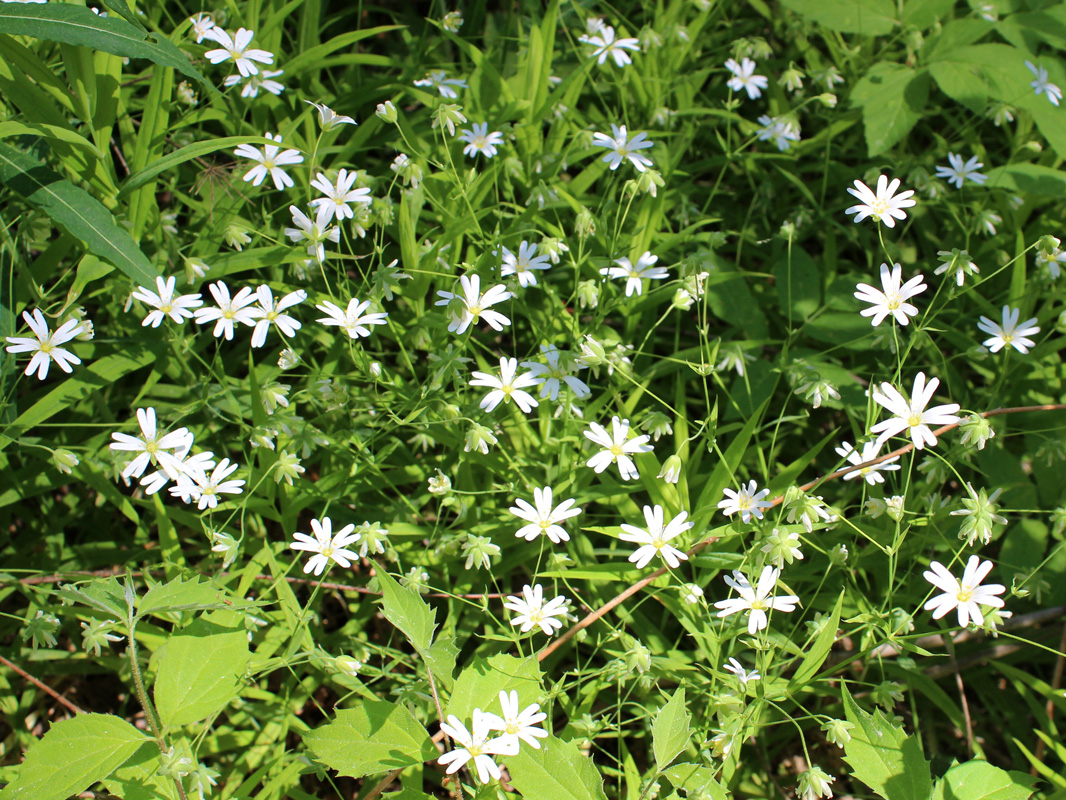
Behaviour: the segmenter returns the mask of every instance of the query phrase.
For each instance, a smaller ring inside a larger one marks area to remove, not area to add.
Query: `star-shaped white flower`
[[[849,463],[856,466],[875,459],[878,457],[882,445],[876,440],[870,440],[864,444],[861,453],[854,448],[849,442],[843,441],[840,446],[834,448],[837,454],[847,459]],[[869,485],[875,485],[884,482],[884,477],[878,473],[885,471],[897,471],[901,467],[896,463],[900,456],[895,456],[882,462],[846,473],[843,477],[845,481],[854,479],[861,476]]]
[[[637,171],[643,173],[648,167],[653,165],[653,161],[638,151],[653,147],[653,143],[647,140],[645,132],[640,132],[629,140],[626,125],[618,126],[611,123],[612,136],[599,132],[593,133],[593,146],[605,147],[610,151],[602,159],[612,171],[617,169],[627,158]]]
[[[564,364],[561,352],[553,345],[541,345],[540,350],[546,363],[524,361],[521,365],[532,371],[533,376],[541,378],[542,382],[539,394],[540,398],[548,398],[555,402],[563,383],[571,390],[576,398],[581,399],[591,396],[591,389],[572,372],[588,368],[569,355]]]
[[[760,680],[761,677],[757,670],[747,671],[737,659],[730,657],[727,664],[723,665],[724,669],[734,674],[738,679],[742,687],[746,687],[749,682]]]
[[[215,26],[214,22],[211,16],[205,13],[201,12],[189,18],[191,25],[191,34],[195,36],[195,42],[199,45],[202,41]]]
[[[489,132],[487,123],[474,123],[471,129],[461,129],[458,139],[467,143],[463,150],[464,154],[474,158],[479,153],[488,158],[493,158],[497,153],[497,146],[504,143],[502,132],[497,131]]]
[[[158,431],[155,408],[136,409],[136,416],[141,432],[140,437],[114,431],[111,436],[114,441],[110,444],[110,449],[114,451],[138,453],[132,462],[126,465],[122,471],[122,478],[141,477],[147,467],[151,464],[157,464],[174,481],[184,472],[182,463],[193,443],[193,435],[184,427],[162,434]]]
[[[33,333],[35,337],[5,337],[8,344],[5,350],[10,353],[29,353],[33,354],[24,374],[28,376],[36,372],[39,380],[44,380],[53,361],[66,373],[72,373],[72,365],[81,364],[81,359],[60,345],[76,338],[82,330],[82,322],[75,319],[68,320],[55,331],[51,331],[43,314],[39,309],[34,309],[32,314],[23,310],[23,318]]]
[[[981,606],[1001,608],[1005,605],[1004,600],[997,596],[1005,592],[1005,586],[1000,584],[980,585],[993,567],[992,561],[983,561],[975,554],[968,559],[961,582],[956,578],[940,563],[934,560],[930,564],[930,570],[923,573],[924,578],[945,593],[930,599],[924,606],[924,610],[933,610],[933,619],[940,619],[953,610],[957,609],[959,625],[965,627],[971,619],[977,626],[985,623]]]
[[[630,425],[629,420],[613,416],[611,421],[613,433],[608,433],[604,427],[594,422],[589,422],[589,430],[583,432],[585,437],[604,449],[592,456],[587,462],[587,466],[593,468],[596,473],[601,473],[613,463],[617,463],[622,480],[634,480],[640,476],[636,466],[630,455],[651,452],[654,448],[647,443],[650,439],[649,435],[641,435],[628,439]]]
[[[283,229],[286,235],[294,244],[305,240],[307,244],[306,252],[320,264],[325,260],[325,251],[324,242],[329,241],[337,244],[340,240],[340,227],[329,224],[333,218],[333,208],[322,204],[317,208],[316,217],[314,222],[295,205],[290,205],[289,210],[292,216],[293,223],[296,227]]]
[[[285,74],[283,70],[268,71],[263,70],[246,78],[239,75],[230,75],[225,78],[223,83],[227,89],[242,83],[241,98],[254,98],[258,97],[259,90],[262,89],[276,96],[281,94],[285,90],[285,85],[273,79]]]
[[[282,152],[278,145],[283,141],[280,135],[275,136],[268,132],[263,135],[278,144],[267,145],[260,150],[248,144],[241,144],[234,151],[235,155],[251,159],[257,163],[244,175],[243,180],[257,186],[261,185],[269,173],[278,191],[294,186],[294,181],[281,167],[303,163],[304,156],[296,149],[287,149]]]
[[[500,357],[500,377],[479,371],[475,371],[468,385],[475,386],[486,386],[491,388],[479,404],[481,408],[490,413],[502,402],[506,403],[513,400],[524,413],[528,413],[540,403],[530,394],[523,389],[540,384],[541,379],[535,377],[531,371],[517,376],[518,361],[514,358]]]
[[[1035,324],[1038,318],[1031,318],[1019,323],[1020,308],[1012,308],[1008,305],[1004,305],[1002,309],[1002,325],[982,315],[978,324],[979,329],[991,336],[982,343],[993,353],[997,353],[1005,347],[1010,346],[1022,354],[1027,354],[1036,343],[1027,337],[1039,332],[1040,328]]]
[[[973,156],[964,163],[961,155],[948,153],[949,166],[936,166],[936,176],[947,180],[960,190],[967,179],[981,185],[985,183],[987,176],[977,171],[984,165],[978,161],[977,156]]]
[[[1025,65],[1034,74],[1035,80],[1029,85],[1033,88],[1036,95],[1046,94],[1047,98],[1053,105],[1058,106],[1063,94],[1061,90],[1056,84],[1049,82],[1049,76],[1047,70],[1042,66],[1038,66],[1026,60]]]
[[[746,91],[750,99],[758,99],[761,95],[762,91],[768,87],[768,77],[760,75],[755,75],[756,63],[749,58],[744,57],[740,64],[731,58],[725,63],[725,67],[729,70],[732,76],[726,85],[734,92]]]
[[[873,400],[895,415],[872,426],[871,432],[878,434],[877,445],[881,445],[893,436],[906,432],[911,438],[916,449],[922,450],[927,445],[936,446],[937,440],[930,427],[957,423],[960,418],[955,414],[961,407],[955,403],[926,408],[939,384],[939,379],[934,378],[926,384],[925,372],[919,372],[915,379],[910,401],[889,383],[883,382],[873,393]]]
[[[315,180],[311,182],[311,187],[321,192],[324,196],[312,200],[310,206],[317,209],[324,207],[329,210],[331,219],[343,220],[353,218],[355,213],[348,203],[357,203],[365,205],[369,205],[372,201],[369,188],[365,187],[352,188],[359,174],[355,171],[349,172],[343,168],[338,172],[336,183],[331,183],[325,174],[319,172]]]
[[[861,316],[872,317],[871,322],[873,326],[879,325],[889,314],[901,325],[908,325],[909,317],[918,315],[918,308],[906,301],[927,289],[922,275],[917,275],[901,285],[902,279],[902,266],[896,262],[890,271],[888,265],[883,263],[880,267],[880,277],[883,291],[865,283],[857,284],[854,296],[862,302],[870,303],[871,307],[860,311]]]
[[[438,763],[447,766],[447,774],[453,774],[469,762],[473,761],[478,780],[482,783],[487,783],[492,779],[499,780],[502,774],[492,755],[515,755],[518,751],[517,737],[511,742],[510,738],[498,737],[490,739],[492,715],[488,715],[479,708],[475,708],[472,715],[472,734],[455,715],[448,715],[448,721],[440,724],[441,728],[453,741],[457,748],[439,757]]]
[[[890,182],[884,174],[878,176],[876,192],[872,191],[866,184],[859,180],[854,180],[854,187],[846,190],[861,202],[846,209],[846,214],[856,214],[854,222],[858,223],[869,217],[890,227],[895,227],[895,220],[905,220],[907,215],[903,209],[914,206],[916,202],[912,197],[915,191],[909,190],[895,194],[901,183],[897,177]]]
[[[304,102],[314,107],[318,112],[320,126],[323,131],[327,131],[342,124],[358,125],[352,117],[343,115],[339,115],[328,106],[311,101],[304,100]]]
[[[758,490],[757,481],[751,480],[746,487],[742,484],[739,492],[728,488],[722,490],[726,498],[718,503],[718,507],[728,516],[739,513],[744,524],[750,523],[753,516],[757,519],[763,519],[763,509],[771,508],[772,504],[763,500],[769,493],[769,489]]]
[[[256,323],[255,310],[247,307],[255,301],[256,296],[249,287],[242,287],[235,296],[231,297],[228,286],[221,280],[209,285],[209,290],[218,306],[207,306],[197,309],[195,313],[195,321],[202,325],[215,321],[213,335],[217,338],[223,335],[227,341],[232,340],[234,335],[234,323],[238,322],[253,327]]]
[[[348,524],[334,534],[330,517],[325,517],[320,520],[312,518],[311,525],[313,536],[298,532],[293,534],[295,541],[290,545],[290,549],[306,551],[314,554],[308,561],[304,568],[304,573],[309,573],[313,570],[316,576],[320,576],[330,563],[334,562],[345,568],[351,566],[351,561],[358,558],[357,553],[344,548],[360,539],[360,534],[355,532],[355,524]]]
[[[238,468],[238,464],[230,462],[229,458],[222,458],[211,474],[183,472],[177,477],[177,484],[169,489],[170,493],[188,503],[196,501],[198,510],[213,509],[218,505],[220,494],[241,494],[246,481],[242,479],[227,480]]]
[[[152,308],[142,322],[142,326],[158,327],[167,316],[177,324],[194,317],[193,309],[203,306],[200,293],[175,296],[176,277],[172,276],[164,280],[160,275],[156,280],[157,293],[141,285],[132,293],[132,297]]]
[[[516,750],[524,742],[535,749],[541,749],[539,740],[548,736],[548,732],[536,726],[547,718],[547,714],[540,711],[540,704],[531,704],[519,713],[519,699],[517,690],[499,691],[499,700],[503,712],[502,717],[492,713],[485,714],[489,719],[490,728],[503,733],[499,738],[501,743]]]
[[[600,273],[611,278],[626,278],[625,293],[627,297],[634,295],[641,296],[643,289],[643,279],[664,279],[668,277],[668,268],[654,266],[658,260],[658,256],[652,255],[649,250],[639,257],[635,266],[627,256],[613,261],[618,266],[601,268]]]
[[[256,320],[251,341],[252,348],[259,348],[265,344],[267,334],[271,325],[276,325],[283,335],[292,338],[301,327],[301,322],[283,312],[307,299],[307,292],[301,289],[288,293],[276,303],[271,288],[265,284],[259,286],[256,293],[258,304],[249,310]]]
[[[229,59],[233,59],[240,74],[245,77],[256,74],[259,70],[255,62],[268,65],[273,63],[274,56],[270,52],[258,49],[248,49],[255,32],[240,27],[233,37],[220,27],[215,26],[205,31],[204,37],[211,39],[220,45],[219,49],[209,50],[204,55],[213,64],[218,64]]]
[[[562,629],[563,622],[555,617],[566,617],[569,605],[567,599],[560,595],[545,604],[543,597],[543,587],[537,584],[533,586],[525,585],[522,591],[522,597],[508,596],[504,604],[505,608],[518,614],[509,621],[512,626],[521,626],[520,631],[524,633],[531,631],[536,625],[545,633],[550,636],[557,630]]]
[[[581,508],[573,508],[576,501],[569,498],[553,508],[553,492],[550,486],[533,490],[535,506],[520,498],[515,499],[515,505],[509,509],[510,513],[528,522],[515,533],[516,537],[532,541],[539,535],[546,535],[553,544],[569,540],[569,534],[559,523],[582,513]]]
[[[460,293],[440,290],[436,293],[442,299],[435,302],[436,306],[448,306],[451,317],[448,330],[461,335],[473,324],[483,318],[494,330],[500,331],[512,323],[509,318],[490,308],[510,298],[511,294],[503,284],[497,284],[484,293],[480,292],[480,276],[473,274],[460,276]],[[451,308],[453,302],[457,304],[459,308]]]
[[[596,58],[599,65],[604,64],[608,56],[612,58],[617,67],[621,68],[633,62],[627,51],[640,52],[640,42],[634,38],[617,38],[613,27],[605,25],[600,25],[596,32],[579,37],[579,42],[593,46],[594,50],[589,57]]]
[[[720,609],[717,617],[726,617],[738,612],[749,611],[747,631],[751,635],[766,628],[768,623],[767,611],[774,610],[785,612],[792,612],[799,601],[799,597],[791,595],[771,596],[780,574],[780,570],[766,565],[761,573],[757,585],[753,588],[747,577],[738,570],[733,570],[733,579],[725,575],[725,582],[741,596],[716,602],[715,607]]]
[[[758,141],[765,141],[773,140],[776,147],[782,152],[790,149],[791,142],[800,140],[800,132],[798,124],[794,121],[779,117],[774,119],[767,115],[761,115],[758,119],[759,124],[763,126],[758,133]]]
[[[459,79],[449,79],[443,70],[429,71],[425,78],[414,81],[414,86],[425,87],[432,87],[437,89],[442,97],[449,99],[454,99],[458,97],[455,88],[467,88],[467,84],[465,80]]]
[[[627,524],[621,524],[622,532],[618,537],[624,541],[636,543],[642,545],[627,559],[639,568],[644,568],[656,556],[662,558],[670,568],[677,568],[682,560],[688,560],[687,554],[667,543],[672,539],[693,527],[695,523],[687,521],[687,511],[682,511],[664,526],[664,509],[657,504],[653,507],[645,505],[643,511],[647,527],[646,530]]]
[[[377,312],[365,313],[371,304],[370,300],[360,301],[355,296],[349,300],[345,310],[328,300],[316,305],[315,308],[328,316],[320,318],[316,322],[329,326],[333,325],[341,327],[353,339],[371,336],[371,330],[369,326],[387,324],[388,318],[388,312]]]
[[[515,274],[521,287],[525,288],[537,284],[536,270],[550,270],[550,258],[547,254],[537,255],[538,245],[522,240],[519,245],[518,254],[513,253],[506,247],[502,247],[502,259],[501,276],[506,277]]]

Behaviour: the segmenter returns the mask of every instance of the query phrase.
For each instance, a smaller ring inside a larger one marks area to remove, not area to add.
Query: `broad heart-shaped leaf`
[[[338,710],[335,720],[305,734],[303,738],[317,760],[342,775],[357,778],[390,770],[408,767],[436,758],[439,754],[426,730],[405,707],[385,701],[366,701],[355,708]]]
[[[691,734],[691,715],[685,706],[685,688],[678,688],[668,702],[661,708],[652,725],[654,759],[658,768],[661,772],[685,749]]]
[[[853,775],[886,800],[897,800],[901,798],[928,798],[932,790],[929,764],[922,754],[917,736],[906,736],[902,729],[895,728],[878,709],[871,715],[858,706],[845,685],[841,687],[846,718],[856,727],[851,731],[852,738],[845,746],[845,759],[853,770]]]
[[[729,800],[730,796],[727,790],[718,783],[714,776],[716,770],[700,765],[684,763],[669,768],[662,773],[676,789],[682,789],[690,796],[705,796],[715,800]]]
[[[219,710],[237,695],[240,689],[240,682],[250,657],[246,631],[241,629],[203,635],[195,633],[181,633],[171,636],[159,652],[154,694],[160,719],[165,726],[171,728],[199,721]]]
[[[438,637],[431,647],[423,655],[427,668],[430,669],[435,679],[446,691],[450,691],[454,683],[454,673],[457,657],[459,652],[454,637]]]
[[[582,754],[576,743],[563,741],[554,737],[541,740],[541,748],[522,747],[517,755],[506,757],[505,762],[510,772],[512,784],[526,797],[541,800],[606,800],[602,784],[602,779],[591,758]]]
[[[831,618],[819,633],[808,652],[794,674],[789,684],[789,691],[799,691],[805,688],[808,682],[812,679],[827,657],[836,638],[836,634],[839,623],[844,595],[842,591],[835,605]]]
[[[383,570],[379,570],[377,576],[382,592],[383,615],[402,632],[420,654],[427,652],[431,647],[434,628],[434,611],[416,591],[400,585]]]
[[[453,714],[465,723],[471,718],[474,708],[500,713],[498,697],[500,691],[518,691],[520,710],[537,701],[542,691],[540,669],[535,657],[519,658],[505,654],[498,654],[487,658],[475,657],[470,665],[465,668],[456,680],[447,709],[447,714]]]
[[[877,62],[855,86],[851,94],[851,102],[862,110],[867,145],[870,156],[883,153],[905,137],[919,120],[927,100],[930,83],[929,73],[924,69],[914,70],[901,65],[888,62]]]
[[[160,752],[157,744],[152,740],[142,745],[134,755],[101,782],[111,794],[124,800],[178,800],[173,778],[158,774]]]
[[[6,4],[0,5],[0,33],[22,35],[66,44],[83,46],[124,57],[148,59],[164,67],[171,67],[203,84],[213,87],[193,65],[188,56],[168,40],[157,36],[155,41],[149,41],[145,32],[126,21],[112,16],[104,17],[94,14],[88,7],[61,3],[35,4]]]
[[[25,199],[28,203],[49,216],[57,225],[82,242],[89,251],[120,269],[136,282],[143,285],[153,285],[158,273],[129,234],[117,225],[111,213],[98,201],[83,190],[50,169],[32,155],[0,142],[0,182]],[[0,7],[0,19],[11,5],[5,4]],[[19,8],[43,8],[52,6],[32,5]],[[63,8],[76,9],[76,5],[62,5]],[[89,16],[94,16],[88,9],[82,8]]]
[[[935,785],[931,800],[1027,800],[1032,796],[1037,779],[1020,772],[1003,770],[984,761],[975,760],[952,766]]]
[[[0,800],[63,800],[84,791],[95,782],[102,780],[128,760],[147,739],[146,735],[122,719],[113,715],[91,713],[57,722],[36,745],[29,749],[14,781],[0,792]]]
[[[896,26],[895,13],[895,3],[890,0],[783,0],[783,5],[810,20],[836,31],[874,36],[892,33]]]

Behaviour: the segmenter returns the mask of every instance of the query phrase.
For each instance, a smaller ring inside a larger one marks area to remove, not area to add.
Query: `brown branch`
[[[86,712],[58,693],[52,688],[1,655],[0,656],[0,663],[6,666],[12,670],[17,674],[43,691],[69,710],[76,714],[84,714]]]
[[[624,601],[662,575],[666,573],[667,567],[663,566],[617,595],[599,608],[592,611],[558,638],[548,644],[538,655],[538,661],[542,661],[581,630],[589,626]],[[904,455],[914,449],[914,444],[910,443],[875,459],[835,471],[799,487],[802,491],[807,492],[823,483],[880,463],[894,457]],[[982,412],[978,415],[984,418],[1021,412],[1066,410],[1066,404],[1047,404],[1043,405],[1003,408]],[[686,553],[690,556],[718,539],[712,536],[696,544]],[[952,423],[934,430],[934,436],[939,436],[957,427],[959,423]],[[783,502],[785,495],[781,494],[770,501],[772,507],[776,507]]]

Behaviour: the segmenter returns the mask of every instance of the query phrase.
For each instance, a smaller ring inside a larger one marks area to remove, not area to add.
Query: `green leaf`
[[[1037,779],[1017,771],[1007,771],[992,765],[987,762],[975,760],[952,766],[935,785],[931,800],[1028,800],[1032,795]]]
[[[713,800],[729,800],[730,796],[727,790],[719,784],[715,777],[716,771],[704,766],[686,763],[673,766],[662,773],[675,788],[683,790],[690,796],[705,796]]]
[[[111,794],[124,800],[178,800],[173,779],[158,774],[160,752],[157,744],[152,741],[144,743],[133,756],[102,782]]]
[[[128,233],[117,225],[111,213],[98,201],[83,190],[66,180],[29,154],[0,142],[0,181],[48,216],[60,227],[83,243],[90,252],[114,265],[140,284],[153,285],[158,273]],[[9,6],[5,5],[0,8],[0,17]],[[46,6],[19,6],[29,8],[43,8]],[[76,6],[61,6],[72,9]]]
[[[897,24],[895,17],[895,4],[890,0],[783,0],[783,5],[810,20],[836,31],[874,36],[892,33]]]
[[[685,706],[685,691],[683,687],[678,689],[658,713],[652,725],[653,751],[656,764],[661,772],[685,749],[691,734],[691,715]]]
[[[23,764],[19,767],[16,778],[0,794],[0,800],[62,800],[85,791],[95,782],[102,780],[128,760],[147,739],[146,735],[122,719],[113,715],[91,713],[81,715],[55,723],[38,743],[28,750]]]
[[[817,636],[810,649],[789,682],[789,691],[793,692],[805,689],[822,665],[827,657],[836,639],[836,635],[839,624],[844,596],[843,590],[835,605],[831,618]]]
[[[403,633],[418,653],[422,654],[429,650],[432,642],[435,612],[416,591],[400,585],[383,570],[379,570],[377,575],[382,592],[383,615]]]
[[[1025,163],[992,168],[988,172],[988,186],[1003,189],[1010,192],[1060,197],[1066,194],[1066,174],[1060,170],[1032,163]]]
[[[489,712],[497,706],[499,692],[515,690],[519,693],[520,708],[536,701],[541,693],[541,673],[535,657],[519,658],[505,654],[498,654],[487,658],[475,657],[470,665],[463,670],[456,681],[447,709],[447,714],[453,714],[465,723],[471,716],[475,707]]]
[[[404,27],[396,25],[382,26],[343,33],[322,44],[311,47],[307,49],[285,62],[285,69],[287,74],[294,77],[307,68],[315,66],[320,67],[324,56],[343,48],[349,48],[358,41],[377,36]]]
[[[424,727],[416,721],[405,707],[385,701],[367,701],[355,708],[338,710],[335,720],[305,734],[302,738],[317,760],[344,776],[357,778],[376,773],[413,766],[437,757],[439,753]]]
[[[239,693],[249,656],[247,633],[243,629],[198,636],[199,630],[208,630],[207,626],[201,626],[196,633],[182,633],[171,636],[157,654],[158,670],[154,690],[155,701],[162,724],[171,728],[200,721],[218,711]]]
[[[905,736],[903,729],[895,728],[878,708],[872,715],[863,710],[855,701],[845,685],[841,689],[847,720],[856,726],[851,732],[852,738],[845,746],[845,759],[852,768],[854,777],[860,780],[886,800],[897,800],[901,798],[927,798],[932,791],[929,764],[924,757],[917,736]]]
[[[947,14],[954,8],[956,0],[907,0],[903,9],[901,23],[903,27],[914,26],[924,30],[933,26],[939,19]]]
[[[930,82],[929,75],[925,69],[913,70],[902,65],[878,61],[855,86],[851,94],[851,102],[862,110],[867,145],[870,156],[883,153],[905,137],[919,120],[927,101]]]
[[[151,614],[165,613],[179,611],[247,607],[247,602],[233,600],[224,588],[207,581],[201,582],[200,575],[189,579],[178,577],[165,584],[158,584],[150,588],[138,603],[137,612],[138,618]]]
[[[424,660],[439,684],[443,686],[446,690],[450,691],[454,683],[454,671],[459,650],[453,637],[439,637],[423,655]]]
[[[86,7],[61,3],[33,4],[9,4],[0,5],[0,33],[29,36],[39,39],[86,47],[124,57],[147,59],[165,67],[171,67],[205,85],[213,87],[193,65],[187,55],[168,40],[160,36],[154,36],[155,41],[149,41],[143,31],[126,21],[112,16],[102,17],[95,14]]]
[[[57,593],[61,599],[80,603],[95,609],[119,621],[126,621],[128,609],[123,586],[116,578],[110,577],[105,579],[98,578],[79,586],[68,584],[60,586]]]
[[[542,740],[540,750],[527,747],[522,747],[517,755],[507,757],[506,761],[511,777],[511,782],[524,796],[541,800],[606,800],[602,785],[603,781],[591,759],[583,755],[576,743],[563,741],[554,737]]]

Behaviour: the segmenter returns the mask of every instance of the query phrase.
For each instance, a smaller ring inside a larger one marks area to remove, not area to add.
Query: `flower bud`
[[[72,474],[72,469],[80,463],[78,458],[72,451],[62,448],[52,451],[52,456],[53,464],[60,473],[69,475]]]
[[[670,456],[665,460],[657,477],[667,483],[673,484],[677,484],[680,477],[682,465],[681,459],[675,454]]]
[[[392,101],[386,101],[383,103],[379,103],[376,108],[376,114],[380,119],[389,124],[395,124],[398,119],[398,112]]]

